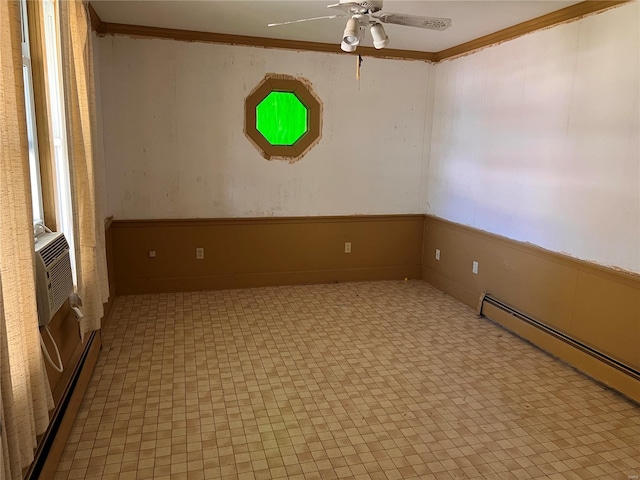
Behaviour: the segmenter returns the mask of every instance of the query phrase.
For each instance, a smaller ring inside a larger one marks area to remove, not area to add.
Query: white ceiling
[[[332,14],[336,11],[327,9],[327,5],[339,0],[198,0],[174,0],[170,1],[146,0],[90,0],[96,11],[104,22],[119,23],[209,32],[328,43],[340,43],[346,19],[323,20],[269,28],[266,24]],[[388,12],[452,18],[452,28],[442,32],[432,31],[394,25],[384,25],[390,40],[388,48],[437,52],[580,2],[564,0],[471,0],[455,1],[449,0],[431,1],[385,0],[383,12]],[[371,46],[371,40],[368,35],[363,45]]]

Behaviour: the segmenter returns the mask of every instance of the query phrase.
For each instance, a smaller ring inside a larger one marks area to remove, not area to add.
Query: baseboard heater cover
[[[485,304],[489,304],[546,333],[557,339],[562,341],[568,344],[582,352],[623,373],[640,382],[640,371],[633,368],[585,344],[580,341],[521,312],[512,306],[486,293],[482,293],[480,297],[477,313],[483,315],[482,309]]]
[[[25,480],[38,479],[42,470],[56,435],[59,429],[76,386],[90,350],[98,332],[94,331],[89,337],[78,362],[62,395],[61,400],[53,413],[48,427],[42,438],[34,455],[34,460],[25,476]]]

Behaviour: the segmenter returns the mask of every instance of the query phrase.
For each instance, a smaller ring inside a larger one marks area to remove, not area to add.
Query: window
[[[256,106],[256,128],[265,138],[272,145],[293,146],[308,130],[308,109],[293,92],[280,92],[272,91]]]
[[[20,1],[22,40],[22,55],[26,118],[29,155],[29,162],[32,200],[33,220],[34,224],[40,223],[44,222],[44,212],[42,200],[42,194],[37,143],[37,136],[34,101],[30,47],[28,27],[26,0]]]
[[[66,130],[63,99],[61,64],[55,0],[44,0],[44,14],[45,52],[47,64],[48,95],[50,108],[49,114],[53,147],[53,157],[55,176],[56,200],[56,217],[59,230],[63,232],[70,247],[70,253],[74,284],[77,284],[73,216],[69,167],[66,136]]]
[[[286,159],[292,163],[300,159],[321,139],[321,120],[322,106],[320,101],[315,95],[306,81],[283,75],[267,75],[247,98],[245,102],[245,134],[266,159]]]
[[[44,215],[40,161],[38,152],[36,114],[34,98],[34,94],[47,95],[49,108],[48,114],[37,116],[41,119],[49,119],[53,150],[52,158],[54,177],[54,190],[57,229],[64,233],[70,248],[71,263],[74,281],[76,283],[76,272],[73,215],[69,167],[67,149],[61,70],[61,60],[59,52],[57,20],[55,0],[43,0],[45,57],[47,66],[45,73],[47,80],[47,91],[34,92],[29,36],[27,0],[20,0],[22,20],[22,51],[27,128],[33,214],[34,224],[44,224]]]

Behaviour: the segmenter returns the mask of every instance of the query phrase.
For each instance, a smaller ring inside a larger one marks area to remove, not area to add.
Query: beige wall
[[[561,25],[488,48],[474,54],[436,65],[434,119],[429,169],[428,200],[426,213],[593,262],[640,273],[640,32],[640,2],[632,3],[571,23]]]
[[[418,61],[364,59],[360,81],[355,79],[356,56],[340,55],[114,36],[99,38],[99,64],[109,211],[117,219],[218,218],[240,217],[424,213],[425,157],[425,138],[430,132],[427,92],[433,65]],[[244,135],[244,100],[268,72],[306,78],[323,104],[323,126],[321,141],[296,164],[265,160]]]

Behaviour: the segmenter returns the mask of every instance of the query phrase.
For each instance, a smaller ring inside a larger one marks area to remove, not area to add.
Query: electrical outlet
[[[351,242],[345,242],[344,246],[344,250],[346,254],[351,253]]]
[[[435,252],[435,258],[436,260],[440,260],[440,249],[436,249]]]
[[[479,265],[477,261],[473,261],[472,268],[472,273],[474,274],[478,274],[478,269]]]
[[[155,250],[151,250],[148,252],[148,256],[151,258],[155,258],[156,256],[156,252]]]
[[[204,259],[204,248],[200,247],[196,248],[196,259]]]

